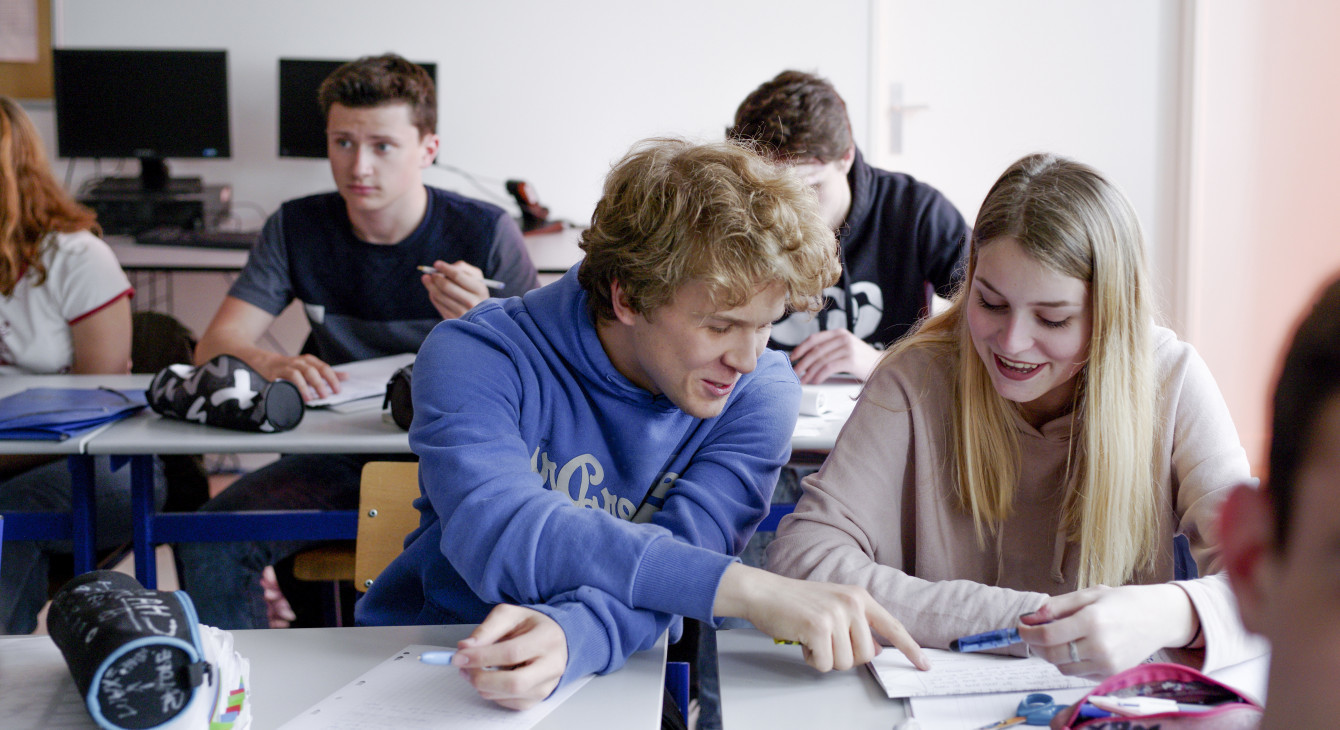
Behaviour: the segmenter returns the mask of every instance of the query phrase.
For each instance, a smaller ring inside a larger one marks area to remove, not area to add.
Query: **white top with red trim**
[[[124,296],[132,296],[133,290],[113,253],[106,243],[86,230],[73,233],[52,233],[43,243],[43,260],[47,269],[47,279],[40,285],[35,285],[35,278],[30,271],[19,282],[12,296],[0,298],[0,375],[61,373],[70,370],[74,357],[70,325],[101,310]]]

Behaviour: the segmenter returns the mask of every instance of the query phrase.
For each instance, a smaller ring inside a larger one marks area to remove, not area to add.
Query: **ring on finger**
[[[1079,663],[1080,658],[1076,642],[1074,641],[1068,642],[1069,654],[1071,663]]]

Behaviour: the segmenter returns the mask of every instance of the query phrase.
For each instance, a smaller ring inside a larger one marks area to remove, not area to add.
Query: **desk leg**
[[[85,454],[76,454],[68,457],[68,465],[72,480],[71,509],[71,533],[74,570],[76,575],[92,571],[96,564],[96,511],[93,457]]]
[[[154,489],[153,478],[153,455],[137,455],[131,457],[132,516],[134,533],[133,546],[136,578],[146,589],[156,589],[156,564],[153,539],[153,521],[155,517]]]

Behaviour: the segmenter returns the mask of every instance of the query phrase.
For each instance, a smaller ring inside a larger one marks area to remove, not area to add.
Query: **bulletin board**
[[[52,52],[52,0],[36,0],[37,24],[37,62],[0,62],[0,95],[18,99],[51,99],[53,95]]]

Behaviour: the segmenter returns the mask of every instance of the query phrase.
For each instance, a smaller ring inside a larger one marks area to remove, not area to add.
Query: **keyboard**
[[[160,226],[135,235],[136,242],[141,244],[249,250],[255,244],[260,231],[194,230],[168,226]]]

